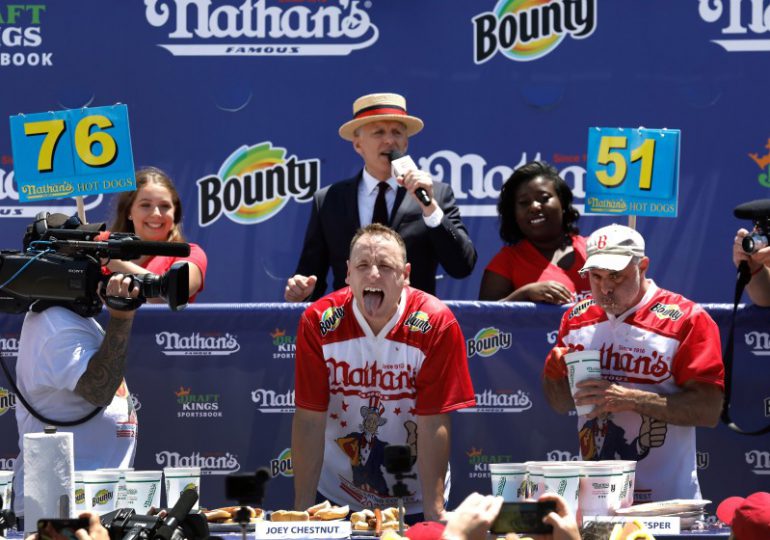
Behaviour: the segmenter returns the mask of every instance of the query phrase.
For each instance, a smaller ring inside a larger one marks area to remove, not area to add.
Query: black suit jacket
[[[460,218],[451,187],[436,181],[433,185],[433,196],[444,213],[440,226],[431,229],[425,225],[419,203],[402,186],[398,188],[393,209],[390,218],[391,227],[401,235],[406,245],[408,261],[411,265],[410,285],[431,294],[435,293],[435,276],[439,262],[451,277],[460,278],[468,276],[473,270],[477,257],[475,249]],[[362,178],[362,172],[355,177],[335,183],[320,190],[314,194],[313,205],[296,274],[307,275],[316,275],[318,280],[310,300],[316,300],[324,295],[327,287],[326,278],[330,265],[333,272],[333,290],[345,287],[346,264],[349,254],[349,244],[360,225],[358,206],[358,185]]]

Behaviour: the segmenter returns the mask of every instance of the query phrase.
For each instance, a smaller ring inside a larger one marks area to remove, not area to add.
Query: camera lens
[[[764,235],[756,233],[752,233],[752,234],[745,236],[742,241],[742,247],[745,253],[753,253],[758,250],[762,249],[768,245],[768,238]]]

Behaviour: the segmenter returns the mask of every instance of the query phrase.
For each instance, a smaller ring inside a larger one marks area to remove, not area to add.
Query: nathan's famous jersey
[[[671,394],[681,391],[681,386],[689,380],[724,387],[724,372],[718,328],[709,315],[697,304],[679,295],[659,288],[650,281],[650,288],[638,304],[618,317],[607,314],[591,299],[578,303],[562,317],[557,345],[572,350],[600,350],[602,377],[625,386],[661,394]],[[606,418],[587,420],[585,416],[579,416],[578,424],[581,453],[585,460],[620,459],[637,460],[635,494],[635,502],[657,501],[676,498],[700,498],[696,464],[695,427],[674,425],[632,412],[610,413]]]
[[[363,508],[395,506],[393,487],[396,479],[384,469],[384,447],[390,444],[411,446],[413,461],[417,452],[416,416],[441,414],[475,405],[475,397],[468,369],[464,340],[460,327],[450,310],[436,298],[416,289],[407,288],[403,291],[397,312],[376,337],[356,305],[351,290],[346,287],[318,300],[302,314],[297,337],[295,402],[297,407],[327,412],[324,462],[318,489],[326,497],[338,503]],[[405,499],[407,514],[422,512],[421,486],[417,479],[405,479],[409,494]],[[450,484],[447,480],[445,498]]]

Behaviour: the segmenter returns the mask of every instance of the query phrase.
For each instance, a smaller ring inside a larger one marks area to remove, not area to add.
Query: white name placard
[[[659,534],[680,534],[680,517],[660,517],[608,516],[583,516],[583,523],[591,521],[602,522],[623,523],[633,521],[637,521],[644,525],[646,529],[654,535]]]
[[[348,521],[313,521],[279,522],[264,521],[255,523],[255,538],[260,540],[295,539],[332,539],[349,538],[351,534],[351,523]]]

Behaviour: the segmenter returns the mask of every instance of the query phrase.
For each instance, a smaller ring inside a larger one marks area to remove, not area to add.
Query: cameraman
[[[770,306],[770,270],[767,265],[770,264],[770,247],[765,247],[750,254],[745,251],[742,246],[743,238],[750,234],[746,229],[742,228],[738,230],[734,239],[733,250],[733,261],[737,268],[741,261],[746,261],[752,274],[752,278],[746,286],[745,289],[753,303],[764,308]]]
[[[124,378],[129,337],[135,311],[119,311],[108,307],[109,321],[105,332],[95,319],[83,317],[64,307],[54,306],[39,313],[27,312],[21,331],[16,372],[17,386],[30,405],[40,416],[62,422],[83,419],[97,407],[102,407],[93,417],[75,426],[58,428],[74,434],[75,470],[90,470],[107,467],[129,467],[133,463],[138,425],[135,411]],[[42,432],[46,424],[35,418],[20,401],[16,408],[20,453],[15,464],[14,491],[14,509],[18,515],[23,515],[23,440],[26,433]],[[131,278],[115,273],[101,290],[102,297],[137,298],[139,287],[129,290]]]

